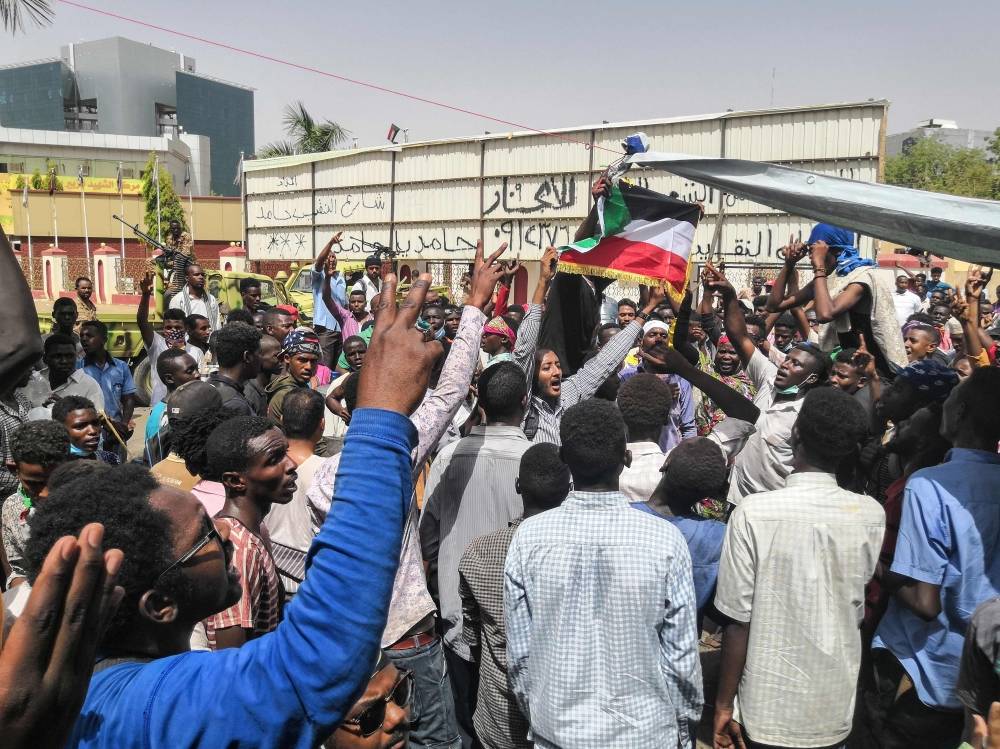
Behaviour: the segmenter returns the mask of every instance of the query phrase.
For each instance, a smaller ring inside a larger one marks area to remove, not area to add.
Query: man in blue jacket
[[[431,280],[424,274],[398,310],[394,303],[380,304],[366,369],[359,384],[358,402],[341,460],[333,506],[310,551],[308,575],[277,630],[239,648],[212,653],[189,651],[187,643],[195,623],[231,603],[237,591],[231,578],[225,529],[217,529],[191,494],[158,486],[143,469],[131,466],[69,480],[50,497],[54,509],[41,515],[28,550],[32,575],[37,575],[45,544],[95,521],[105,525],[104,548],[120,548],[125,557],[118,582],[125,590],[123,601],[102,642],[99,661],[78,720],[67,747],[312,747],[329,737],[363,691],[376,661],[400,551],[403,522],[412,492],[410,456],[416,433],[408,417],[426,393],[428,373],[442,350],[438,341],[426,342],[414,325]],[[384,279],[390,293],[383,298],[395,300],[395,276]]]

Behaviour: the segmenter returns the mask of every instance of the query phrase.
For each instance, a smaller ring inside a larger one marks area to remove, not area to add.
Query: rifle
[[[174,255],[177,254],[177,250],[170,248],[139,229],[138,224],[134,225],[130,225],[116,214],[112,214],[112,218],[117,220],[126,226],[140,239],[155,248],[159,249],[162,253],[160,256],[153,258],[153,262],[160,266],[161,270],[165,270],[173,264]]]

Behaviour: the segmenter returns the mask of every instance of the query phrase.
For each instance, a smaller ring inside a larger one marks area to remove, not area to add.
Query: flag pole
[[[116,180],[120,198],[120,215],[124,218],[125,216],[123,190],[122,167],[122,162],[119,162]],[[120,225],[121,230],[120,237],[120,245],[121,259],[123,263],[123,270],[126,255],[125,242],[125,224],[123,221]]]
[[[53,227],[54,247],[59,250],[59,241],[56,203],[54,199],[54,193],[55,191],[53,185],[56,178],[54,169],[52,169],[50,173],[50,204]]]
[[[89,240],[89,234],[86,207],[84,178],[81,164],[78,170],[78,183],[80,188],[81,200],[81,206],[83,226],[85,238],[85,251],[88,270],[91,264],[91,254]]]
[[[26,180],[23,192],[22,203],[26,218],[28,242],[29,278],[29,286],[34,287],[33,259],[33,248],[31,224],[30,214],[28,184]]]
[[[191,184],[190,163],[186,164],[185,181],[188,188],[189,211],[190,219],[190,236],[192,244],[194,243],[196,238],[195,231],[195,216],[193,206],[193,200]]]
[[[158,154],[156,154],[154,158],[154,178],[156,186],[157,227],[157,239],[162,244],[161,216],[160,193],[159,168],[158,161]]]

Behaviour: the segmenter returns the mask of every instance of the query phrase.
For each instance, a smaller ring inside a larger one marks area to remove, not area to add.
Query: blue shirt
[[[137,391],[128,365],[124,362],[109,355],[103,367],[95,362],[89,362],[85,359],[78,360],[76,369],[81,369],[98,382],[104,395],[106,415],[114,421],[122,421],[121,397],[127,395],[133,394]]]
[[[670,411],[670,420],[662,429],[658,443],[664,454],[669,453],[682,440],[697,437],[697,429],[694,417],[694,402],[692,388],[688,381],[675,374],[655,374],[662,380],[670,384],[676,384],[679,388],[679,398],[672,403]],[[623,367],[619,374],[620,381],[624,382],[637,374],[645,372],[640,366],[631,365]]]
[[[644,502],[637,502],[630,505],[636,509],[646,512],[672,523],[681,533],[687,543],[691,558],[694,587],[699,615],[703,614],[705,608],[713,599],[717,583],[721,553],[727,525],[719,521],[705,518],[697,518],[661,515]]]
[[[366,688],[373,670],[387,616],[412,489],[410,451],[416,443],[416,431],[409,419],[398,413],[374,409],[355,411],[340,460],[332,507],[309,552],[306,577],[276,630],[236,648],[214,652],[191,651],[145,663],[120,663],[94,675],[67,747],[118,749],[152,749],[156,747],[280,747],[284,749],[313,747],[328,738]]]
[[[950,450],[943,464],[913,473],[906,484],[898,540],[891,570],[912,579],[940,586],[942,612],[934,621],[926,622],[893,598],[876,634],[872,647],[887,648],[900,662],[915,685],[920,700],[929,706],[957,710],[962,708],[955,692],[965,632],[974,609],[981,603],[1000,594],[1000,456],[991,452],[957,448]]]
[[[340,331],[340,324],[327,307],[323,300],[322,289],[325,278],[325,273],[311,269],[311,274],[313,298],[313,326],[320,326],[333,331]],[[346,282],[342,273],[338,272],[331,280],[331,294],[342,306],[347,307],[346,292]]]

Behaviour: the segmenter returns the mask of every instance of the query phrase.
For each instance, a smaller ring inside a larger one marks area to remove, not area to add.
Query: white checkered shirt
[[[525,520],[514,536],[506,561],[504,596],[508,644],[509,679],[529,724],[536,747],[593,747],[631,749],[691,747],[702,709],[702,679],[697,647],[696,608],[690,556],[684,539],[674,526],[648,514],[634,511],[620,492],[572,492],[560,507]]]
[[[885,524],[884,509],[872,498],[840,489],[833,474],[811,472],[790,474],[784,489],[747,496],[736,508],[729,521],[722,551],[715,604],[719,611],[737,621],[750,623],[747,657],[737,696],[735,715],[753,741],[763,744],[826,747],[842,742],[850,733],[861,653],[860,627],[864,612],[865,586],[872,577],[881,547]]]

